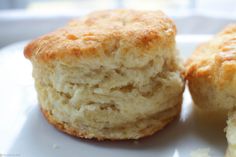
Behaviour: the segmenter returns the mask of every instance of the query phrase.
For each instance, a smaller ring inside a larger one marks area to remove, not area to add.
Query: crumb
[[[212,157],[209,155],[210,149],[208,148],[201,148],[203,149],[198,149],[191,152],[191,157]]]

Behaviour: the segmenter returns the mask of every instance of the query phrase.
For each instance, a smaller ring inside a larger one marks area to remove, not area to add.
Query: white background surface
[[[201,114],[192,108],[192,103],[191,98],[187,90],[184,95],[184,99],[182,112],[180,118],[176,120],[163,130],[152,136],[136,141],[110,141],[100,142],[93,140],[83,140],[72,137],[60,132],[46,122],[39,110],[37,103],[36,94],[33,85],[33,81],[31,77],[31,65],[29,61],[24,58],[23,53],[24,42],[15,44],[0,50],[0,70],[1,74],[0,81],[1,108],[0,113],[1,117],[0,126],[0,153],[6,156],[35,157],[62,157],[66,156],[75,157],[89,157],[93,156],[100,157],[108,156],[117,157],[122,157],[126,156],[135,157],[189,157],[191,151],[200,148],[210,148],[213,157],[222,157],[226,148],[226,140],[223,130],[225,126],[225,118],[220,116],[216,116],[212,114]],[[182,56],[187,57],[198,43],[207,40],[210,36],[197,36],[187,35],[187,36],[177,36],[178,46]]]

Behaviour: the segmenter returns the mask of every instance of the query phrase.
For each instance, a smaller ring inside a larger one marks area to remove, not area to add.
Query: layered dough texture
[[[171,53],[175,53],[170,51],[162,54],[167,56],[150,56],[146,60],[140,57],[140,63],[128,67],[121,63],[114,65],[110,64],[117,58],[105,58],[106,62],[103,64],[92,61],[87,61],[74,66],[69,65],[62,62],[53,62],[51,65],[34,63],[34,70],[33,74],[40,103],[43,109],[49,111],[50,115],[57,121],[64,123],[75,129],[80,130],[86,134],[91,131],[86,137],[110,138],[114,139],[119,138],[138,138],[153,133],[165,125],[180,112],[180,106],[182,98],[183,86],[183,81],[178,70],[178,66]],[[120,62],[126,62],[121,59]],[[132,62],[132,58],[131,60],[127,62]]]
[[[184,81],[181,74],[183,69],[175,46],[175,40],[176,28],[172,21],[161,12],[151,12],[127,10],[112,10],[110,11],[102,11],[93,13],[79,20],[74,20],[68,25],[61,29],[32,41],[25,49],[24,53],[26,57],[30,59],[33,65],[33,75],[42,111],[47,119],[54,125],[61,130],[75,136],[86,138],[109,139],[137,139],[154,133],[162,128],[178,115],[180,111],[184,86]]]

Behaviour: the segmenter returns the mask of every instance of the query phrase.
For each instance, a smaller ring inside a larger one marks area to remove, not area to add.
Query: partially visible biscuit
[[[229,114],[229,117],[227,122],[226,135],[228,143],[228,146],[225,157],[235,157],[236,155],[236,112],[233,112]]]
[[[211,39],[210,41],[199,46],[188,60],[186,64],[186,71],[185,76],[188,81],[188,85],[193,99],[194,103],[198,106],[205,109],[219,109],[217,108],[226,109],[231,109],[236,107],[236,25],[230,25],[221,32]]]
[[[33,75],[40,105],[43,112],[48,121],[61,130],[69,134],[83,138],[110,139],[136,139],[150,135],[161,129],[179,115],[182,101],[182,95],[184,88],[184,82],[181,75],[182,67],[176,50],[175,43],[176,28],[173,22],[165,15],[161,11],[152,12],[125,10],[115,10],[111,11],[101,11],[93,13],[81,19],[75,20],[68,25],[54,32],[39,38],[31,42],[25,49],[24,53],[26,58],[30,59],[33,65]]]

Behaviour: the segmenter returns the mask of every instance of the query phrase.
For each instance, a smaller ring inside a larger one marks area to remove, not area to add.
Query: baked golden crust
[[[204,110],[217,110],[223,112],[231,110],[236,107],[236,42],[236,24],[227,27],[208,42],[200,45],[191,56],[186,63],[186,67],[185,76],[188,81],[188,85],[194,102],[197,106]],[[226,153],[226,157],[235,157],[235,127],[234,123],[235,117],[229,115],[228,126],[226,130],[227,134],[227,138],[229,145]]]
[[[149,49],[156,46],[156,40],[160,43],[158,46],[162,45],[166,45],[173,42],[176,31],[175,25],[173,23],[165,14],[160,11],[153,11],[153,12],[128,10],[115,10],[111,11],[100,11],[90,14],[84,18],[71,21],[67,26],[47,35],[41,37],[28,44],[24,51],[25,58],[34,58],[45,61],[62,58],[66,56],[72,56],[80,58],[83,57],[96,57],[110,54],[119,48],[123,52],[127,52],[134,47],[135,47],[141,50],[136,53],[144,53]]]
[[[189,88],[194,102],[197,105],[206,109],[216,109],[220,108],[225,109],[231,109],[235,107],[236,101],[236,96],[235,94],[236,90],[235,85],[236,87],[236,25],[230,25],[208,42],[200,45],[191,56],[186,63],[186,67],[185,76],[188,81]]]
[[[236,25],[230,25],[221,32],[218,34],[211,40],[207,43],[205,43],[199,46],[188,60],[186,63],[186,71],[185,75],[188,80],[192,77],[203,77],[207,78],[206,80],[214,82],[214,84],[221,86],[222,86],[230,80],[232,80],[236,71]]]

